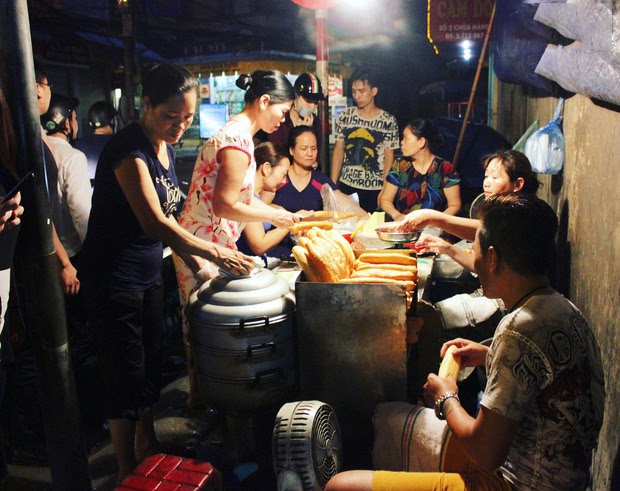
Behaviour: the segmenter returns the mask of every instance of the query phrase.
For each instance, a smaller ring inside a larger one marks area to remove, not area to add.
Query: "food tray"
[[[397,243],[404,243],[417,241],[421,234],[421,231],[406,232],[384,231],[378,228],[375,230],[380,240],[388,242]]]

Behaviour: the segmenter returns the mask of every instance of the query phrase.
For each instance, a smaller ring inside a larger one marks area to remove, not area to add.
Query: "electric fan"
[[[273,463],[277,481],[278,491],[316,491],[323,490],[330,478],[339,472],[341,465],[341,438],[338,420],[331,406],[319,401],[299,401],[284,404],[277,414],[272,438]]]

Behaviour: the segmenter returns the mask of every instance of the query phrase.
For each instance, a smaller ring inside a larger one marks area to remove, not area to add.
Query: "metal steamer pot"
[[[206,404],[231,412],[246,412],[279,406],[291,398],[296,387],[296,379],[293,330],[294,326],[295,300],[287,281],[265,268],[250,276],[237,279],[219,276],[204,285],[190,297],[188,309],[189,332],[201,396]]]

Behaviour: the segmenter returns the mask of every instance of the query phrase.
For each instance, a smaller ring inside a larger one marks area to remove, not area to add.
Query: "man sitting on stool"
[[[550,287],[546,274],[555,257],[556,214],[546,203],[532,195],[514,193],[490,197],[480,208],[481,224],[474,243],[475,265],[485,296],[502,299],[509,311],[498,327],[490,347],[459,338],[448,342],[442,348],[442,357],[450,344],[458,347],[455,356],[460,358],[462,366],[484,366],[487,372],[487,383],[476,419],[469,416],[459,403],[456,381],[451,377],[443,379],[431,373],[424,388],[426,402],[434,407],[438,418],[446,420],[454,442],[467,454],[473,465],[461,473],[422,472],[351,471],[336,475],[328,484],[325,491],[344,490],[496,490],[525,489],[548,490],[584,490],[588,485],[591,460],[603,419],[604,401],[604,375],[598,345],[588,323],[574,305]]]

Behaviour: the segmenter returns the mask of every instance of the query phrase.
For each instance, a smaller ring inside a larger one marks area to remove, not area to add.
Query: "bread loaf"
[[[417,268],[416,266],[396,264],[384,264],[368,263],[359,261],[355,261],[355,270],[359,271],[366,269],[374,269],[378,267],[385,270],[390,270],[408,272],[415,274],[417,274]]]
[[[413,257],[407,255],[395,253],[363,253],[358,257],[359,261],[368,263],[379,264],[395,264],[408,265],[417,266],[417,259]]]
[[[308,251],[308,261],[314,268],[323,282],[337,282],[342,277],[341,268],[325,247],[325,244],[318,241],[315,242],[308,239],[305,246]],[[300,246],[302,244],[300,239]]]
[[[403,286],[406,291],[412,291],[416,285],[413,281],[397,280],[387,278],[371,277],[357,277],[355,278],[346,278],[339,281],[339,283],[348,284],[381,284],[396,285]]]
[[[312,265],[308,261],[307,257],[308,251],[304,247],[297,245],[292,248],[292,253],[295,259],[310,282],[320,282],[321,279],[316,271]]]
[[[327,210],[317,210],[312,213],[311,217],[314,218],[318,218],[325,219],[333,217],[335,212]]]
[[[297,235],[298,234],[304,231],[307,231],[315,227],[325,230],[331,230],[333,227],[333,223],[326,221],[306,221],[297,223],[290,227],[289,231],[293,234]]]
[[[380,278],[385,278],[397,280],[415,281],[415,277],[414,273],[410,272],[393,270],[385,269],[379,267],[377,268],[372,268],[368,269],[356,270],[351,274],[351,278],[375,277]]]
[[[451,376],[456,380],[460,371],[460,357],[455,357],[454,352],[458,349],[454,344],[448,347],[439,369],[438,376],[442,378],[448,378],[446,377]]]
[[[349,267],[347,263],[347,259],[339,245],[334,238],[334,233],[330,231],[325,231],[320,229],[316,229],[317,235],[312,241],[321,245],[324,249],[336,269],[336,273],[339,279],[347,277],[350,275]]]
[[[331,234],[336,242],[340,247],[346,259],[347,269],[347,276],[350,276],[354,268],[355,262],[355,256],[351,245],[340,233],[334,232]]]
[[[355,261],[354,255],[349,243],[338,233],[330,231],[325,231],[320,229],[316,231],[318,237],[329,242],[330,246],[334,247],[331,253],[335,254],[335,259],[342,268],[341,278],[349,277],[353,269]]]

